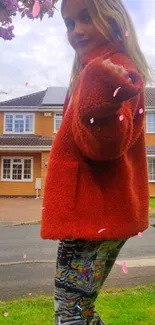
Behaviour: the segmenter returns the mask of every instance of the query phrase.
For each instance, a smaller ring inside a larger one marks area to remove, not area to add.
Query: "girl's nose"
[[[74,34],[78,35],[76,34],[80,35],[78,34],[83,35],[84,35],[84,29],[82,25],[82,24],[77,22],[76,24],[75,22],[74,33]]]

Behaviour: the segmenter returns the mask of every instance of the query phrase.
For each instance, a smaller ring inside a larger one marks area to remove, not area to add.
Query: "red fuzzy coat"
[[[55,239],[78,238],[90,240],[106,240],[125,239],[134,236],[148,228],[149,193],[144,122],[144,86],[141,76],[131,58],[124,53],[119,46],[107,45],[93,51],[81,60],[82,67],[75,91],[68,109],[66,108],[70,98],[66,97],[62,123],[53,143],[49,161],[45,186],[42,211],[42,221],[40,234],[43,239]],[[122,65],[128,72],[133,84],[127,82],[124,78],[117,74],[109,68],[102,65],[102,61],[108,58],[113,64]],[[119,87],[121,87],[114,98],[113,93]]]

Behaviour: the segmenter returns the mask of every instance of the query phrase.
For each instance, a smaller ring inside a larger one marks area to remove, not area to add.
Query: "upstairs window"
[[[34,114],[29,114],[23,113],[25,114],[11,113],[6,113],[4,116],[4,133],[7,134],[34,134]]]
[[[146,133],[155,133],[155,113],[147,113],[146,116]]]
[[[55,113],[54,116],[54,133],[58,133],[57,132],[61,124],[62,120],[62,113]]]

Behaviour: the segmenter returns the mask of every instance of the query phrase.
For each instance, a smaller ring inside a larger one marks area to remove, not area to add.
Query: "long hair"
[[[143,78],[145,86],[148,83],[152,84],[155,80],[155,70],[151,68],[148,64],[146,59],[140,48],[137,37],[135,29],[133,23],[129,14],[125,8],[121,0],[85,0],[89,13],[94,25],[103,35],[106,40],[112,44],[115,44],[118,39],[120,39],[124,50],[127,55],[132,59],[136,66],[138,71],[140,72]],[[71,94],[74,88],[76,80],[78,76],[80,67],[78,61],[77,55],[75,54],[70,80],[69,87],[69,94]],[[66,0],[62,0],[61,9],[61,14],[63,18],[63,10]],[[126,32],[128,32],[130,36],[126,37]]]

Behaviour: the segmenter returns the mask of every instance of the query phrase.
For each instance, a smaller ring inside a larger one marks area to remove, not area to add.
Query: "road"
[[[58,241],[44,240],[40,239],[40,225],[26,225],[28,226],[0,227],[0,300],[3,301],[10,299],[28,297],[30,292],[33,295],[41,294],[54,295],[54,283],[55,265]],[[111,272],[104,284],[102,289],[122,287],[129,287],[139,285],[143,285],[155,282],[155,228],[149,227],[143,234],[141,238],[137,236],[129,239],[121,251]],[[121,264],[124,259],[127,262],[128,274],[123,273]],[[26,254],[26,258],[24,258],[24,254]]]

